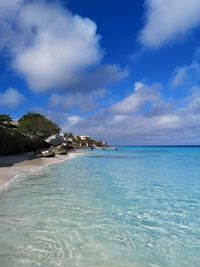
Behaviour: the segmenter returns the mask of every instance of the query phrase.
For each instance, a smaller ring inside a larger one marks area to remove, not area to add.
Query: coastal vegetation
[[[23,116],[17,122],[13,122],[11,116],[6,114],[0,114],[0,154],[4,155],[21,153],[31,151],[35,151],[42,148],[46,147],[49,145],[45,142],[45,138],[60,132],[60,128],[54,123],[46,118],[42,115],[38,113],[28,113]]]
[[[5,122],[8,123],[12,121],[12,119],[10,115],[4,114],[0,114],[0,124],[5,123]]]
[[[38,113],[27,113],[18,121],[19,123],[18,131],[23,134],[32,137],[37,137],[43,139],[50,137],[50,136],[55,134],[59,134],[61,130],[60,127],[53,122],[42,115]]]
[[[0,154],[4,155],[21,153],[31,151],[37,151],[43,149],[49,149],[41,155],[54,156],[57,154],[65,154],[68,150],[78,148],[89,148],[102,147],[107,146],[107,142],[97,141],[88,136],[83,136],[75,135],[72,133],[67,133],[61,134],[61,128],[55,123],[44,116],[38,113],[31,113],[29,112],[21,117],[18,121],[14,121],[10,115],[6,114],[0,114]],[[54,142],[57,141],[57,144]]]
[[[0,154],[2,155],[15,154],[36,150],[44,146],[44,144],[43,140],[36,138],[31,138],[20,133],[14,129],[12,128],[6,127],[2,127],[1,125],[0,130]]]

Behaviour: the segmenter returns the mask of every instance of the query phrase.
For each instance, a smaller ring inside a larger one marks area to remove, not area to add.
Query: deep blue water
[[[37,266],[78,266],[91,267],[102,266],[107,267],[164,266],[168,267],[200,266],[200,148],[196,147],[120,147],[118,151],[108,150],[101,150],[89,151],[85,154],[66,161],[60,164],[50,166],[37,173],[22,177],[11,184],[8,190],[0,193],[0,267]]]

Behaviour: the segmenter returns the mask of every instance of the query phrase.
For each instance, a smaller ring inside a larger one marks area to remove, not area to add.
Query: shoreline
[[[28,152],[20,154],[4,156],[0,156],[0,190],[6,188],[10,182],[20,175],[24,174],[28,174],[32,172],[32,171],[36,171],[47,166],[56,164],[61,163],[71,158],[74,156],[82,154],[82,152],[78,151],[74,152],[70,152],[69,154],[63,155],[56,155],[56,156],[52,158],[48,158],[38,157],[33,154],[33,152]]]

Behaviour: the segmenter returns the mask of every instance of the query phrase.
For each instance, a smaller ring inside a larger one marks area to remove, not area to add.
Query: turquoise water
[[[0,267],[47,266],[94,267],[98,266],[107,267],[164,266],[169,267],[200,266],[200,148],[140,147],[128,147],[113,151],[93,151],[66,161],[60,164],[47,167],[36,173],[16,179],[6,191],[0,193]]]

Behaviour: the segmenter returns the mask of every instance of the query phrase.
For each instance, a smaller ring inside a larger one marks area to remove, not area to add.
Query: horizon
[[[124,146],[200,146],[200,68],[200,0],[181,1],[165,0],[158,1],[154,0],[119,1],[85,0],[83,4],[82,0],[40,0],[36,1],[14,0],[7,2],[0,0],[0,113],[12,115],[13,120],[17,120],[28,112],[37,112],[42,114],[59,125],[66,132],[72,132],[79,135],[89,135],[96,139],[106,140],[110,144],[117,144]]]
[[[200,147],[200,145],[119,145],[116,147]]]

